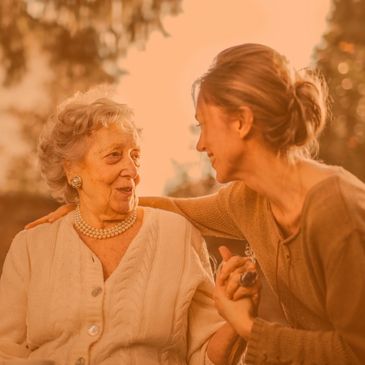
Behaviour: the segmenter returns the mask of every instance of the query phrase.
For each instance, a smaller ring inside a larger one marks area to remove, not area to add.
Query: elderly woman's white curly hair
[[[118,103],[108,98],[97,98],[101,92],[100,88],[93,89],[85,93],[78,93],[71,98],[60,104],[55,113],[50,116],[40,136],[38,147],[38,155],[42,174],[50,188],[52,196],[57,200],[61,202],[76,202],[78,199],[77,191],[69,185],[65,171],[64,166],[65,161],[78,161],[82,159],[88,149],[94,131],[114,123],[120,123],[127,133],[138,134],[140,133],[133,121],[133,112],[127,105]]]

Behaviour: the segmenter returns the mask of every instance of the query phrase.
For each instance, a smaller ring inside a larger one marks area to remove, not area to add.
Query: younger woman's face
[[[244,157],[244,143],[237,130],[239,121],[236,119],[227,115],[221,108],[205,101],[200,94],[197,101],[196,118],[199,124],[200,129],[200,136],[196,148],[198,151],[207,153],[211,163],[216,172],[216,178],[218,182],[223,183],[236,180],[240,171]]]

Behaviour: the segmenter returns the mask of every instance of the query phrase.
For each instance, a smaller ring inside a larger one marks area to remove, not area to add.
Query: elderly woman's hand
[[[258,306],[260,297],[261,283],[257,275],[257,269],[256,265],[250,257],[233,256],[229,249],[224,246],[220,246],[219,251],[223,259],[223,260],[217,275],[217,284],[224,287],[225,293],[229,299],[236,300],[244,298],[251,298],[256,307]],[[254,280],[245,285],[242,279],[247,278],[247,272]]]
[[[252,298],[248,297],[243,298],[238,300],[233,300],[229,298],[226,293],[226,289],[224,284],[221,284],[221,280],[217,278],[214,294],[215,305],[219,313],[233,328],[240,336],[247,341],[251,333],[253,322],[253,318],[255,317],[256,307],[254,303]]]
[[[45,216],[42,217],[32,222],[31,222],[25,226],[25,229],[29,229],[38,225],[45,223],[51,223],[62,217],[68,213],[76,208],[76,204],[66,204],[61,206],[54,211]]]

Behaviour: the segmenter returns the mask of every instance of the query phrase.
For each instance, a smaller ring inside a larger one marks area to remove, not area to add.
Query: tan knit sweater
[[[98,258],[80,239],[72,225],[72,213],[52,224],[45,224],[18,234],[12,244],[4,265],[0,286],[0,360],[17,357],[54,360],[59,365],[116,365],[120,364],[131,365],[183,364],[200,365],[206,364],[206,348],[210,336],[224,323],[217,313],[212,298],[213,282],[206,249],[199,232],[180,216],[167,212],[145,208],[144,222],[138,234],[133,240],[119,265],[104,283],[102,266]]]
[[[188,199],[146,198],[141,200],[141,204],[154,206],[180,213],[187,218],[204,234],[248,240],[271,287],[278,297],[291,327],[271,323],[259,318],[255,319],[252,334],[249,340],[246,357],[246,364],[270,364],[365,365],[365,185],[343,169],[337,169],[335,174],[316,185],[308,192],[302,212],[299,232],[284,240],[269,209],[268,200],[246,187],[242,182],[235,182],[221,189],[218,193],[204,197]]]

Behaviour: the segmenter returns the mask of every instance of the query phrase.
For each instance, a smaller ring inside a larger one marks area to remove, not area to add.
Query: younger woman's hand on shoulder
[[[76,208],[76,204],[66,204],[61,206],[54,211],[45,216],[42,217],[32,222],[31,222],[25,226],[25,229],[29,229],[41,224],[46,223],[51,223],[62,217],[70,212]]]

